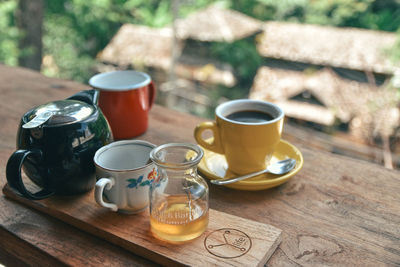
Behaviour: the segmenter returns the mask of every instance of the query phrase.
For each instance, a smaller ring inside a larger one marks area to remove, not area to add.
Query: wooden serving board
[[[177,245],[166,243],[155,238],[151,235],[148,211],[133,215],[126,215],[110,211],[97,205],[94,200],[93,191],[80,196],[68,197],[55,196],[44,200],[36,201],[27,200],[14,192],[9,186],[5,185],[2,192],[8,197],[57,218],[82,230],[90,233],[128,250],[135,254],[139,255],[166,266],[188,265],[193,266],[262,266],[266,263],[281,241],[281,230],[270,225],[257,222],[210,209],[209,214],[209,227],[203,235],[192,241]]]

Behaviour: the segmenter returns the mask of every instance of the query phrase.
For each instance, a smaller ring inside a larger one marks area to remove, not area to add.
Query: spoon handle
[[[232,183],[236,182],[253,177],[259,175],[269,172],[267,171],[269,170],[266,169],[256,172],[241,176],[233,178],[220,180],[211,180],[210,182],[217,185],[223,185]]]

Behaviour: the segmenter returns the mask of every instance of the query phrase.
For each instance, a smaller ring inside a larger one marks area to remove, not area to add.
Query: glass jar
[[[151,231],[154,236],[162,240],[177,243],[194,239],[202,234],[206,229],[208,225],[208,199],[209,191],[208,186],[204,179],[197,172],[197,166],[203,156],[203,152],[201,148],[193,144],[179,143],[172,143],[159,146],[151,151],[150,157],[157,167],[157,177],[150,187],[150,219]]]

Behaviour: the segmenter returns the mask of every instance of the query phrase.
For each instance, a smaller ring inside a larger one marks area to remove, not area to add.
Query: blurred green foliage
[[[95,72],[94,67],[96,55],[105,47],[122,24],[127,23],[140,24],[155,27],[162,27],[172,22],[173,18],[171,11],[172,0],[45,0],[44,33],[43,39],[44,47],[43,55],[45,63],[42,71],[47,75],[85,82]],[[212,4],[218,4],[238,11],[261,20],[276,20],[339,26],[347,26],[389,31],[396,31],[400,25],[400,3],[396,0],[329,0],[324,1],[310,0],[223,0],[219,1],[207,0],[176,0],[179,5],[179,16],[183,17],[194,11]],[[233,66],[238,78],[240,87],[248,89],[248,85],[252,80],[257,69],[262,62],[254,46],[254,40],[248,39],[230,43],[212,43],[212,52],[215,57]],[[0,62],[10,65],[17,65],[19,52],[17,42],[20,34],[15,24],[14,15],[17,5],[17,0],[0,0]],[[400,60],[400,42],[390,53],[393,59]],[[225,90],[227,95],[232,95],[238,94],[231,90]]]
[[[249,39],[244,39],[240,40],[230,43],[213,43],[211,47],[211,55],[216,58],[217,58],[223,62],[228,62],[233,68],[235,72],[238,82],[238,86],[242,85],[247,84],[253,80],[252,78],[255,74],[262,62],[262,59],[258,53],[255,46],[255,41],[253,37]]]
[[[237,0],[231,2],[231,8],[237,10],[261,20],[268,20],[291,21],[295,22],[346,27],[354,27],[378,30],[391,31],[396,31],[400,25],[400,2],[397,0],[329,0],[322,1],[314,0],[257,0],[253,1],[241,0]]]
[[[7,1],[0,1],[0,61],[8,65],[14,66],[18,64],[18,47],[17,43],[19,36],[18,28],[16,27],[14,19],[14,14],[17,4],[15,0],[9,0]]]
[[[43,72],[48,75],[71,79],[82,82],[86,82],[95,71],[93,67],[95,63],[95,57],[107,44],[123,23],[139,24],[154,27],[162,27],[172,22],[171,1],[150,0],[64,0],[52,1],[48,0],[46,3],[46,7],[44,23],[45,30],[44,43],[44,54],[50,55],[52,60],[57,68],[44,68]],[[186,4],[180,11],[182,16],[209,4],[211,0],[203,0],[199,1],[195,1],[188,6]]]
[[[168,1],[155,1],[131,0],[127,1],[119,0],[60,0],[56,1],[46,1],[46,8],[44,21],[45,35],[43,39],[44,43],[44,55],[50,56],[50,62],[56,67],[43,68],[44,74],[85,82],[95,71],[93,67],[95,63],[95,58],[98,52],[102,50],[123,23],[129,23],[140,24],[157,27],[163,26],[172,20],[169,10]]]

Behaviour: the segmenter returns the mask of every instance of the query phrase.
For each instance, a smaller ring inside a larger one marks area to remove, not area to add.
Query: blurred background
[[[228,0],[222,1],[198,0],[0,0],[0,62],[7,65],[26,67],[40,72],[47,76],[73,80],[87,84],[90,77],[99,72],[121,69],[134,69],[150,73],[158,88],[157,104],[212,119],[215,107],[228,99],[245,98],[260,99],[276,103],[282,107],[287,115],[286,139],[329,151],[378,163],[390,168],[400,168],[400,0],[331,0],[327,1],[303,0]]]

